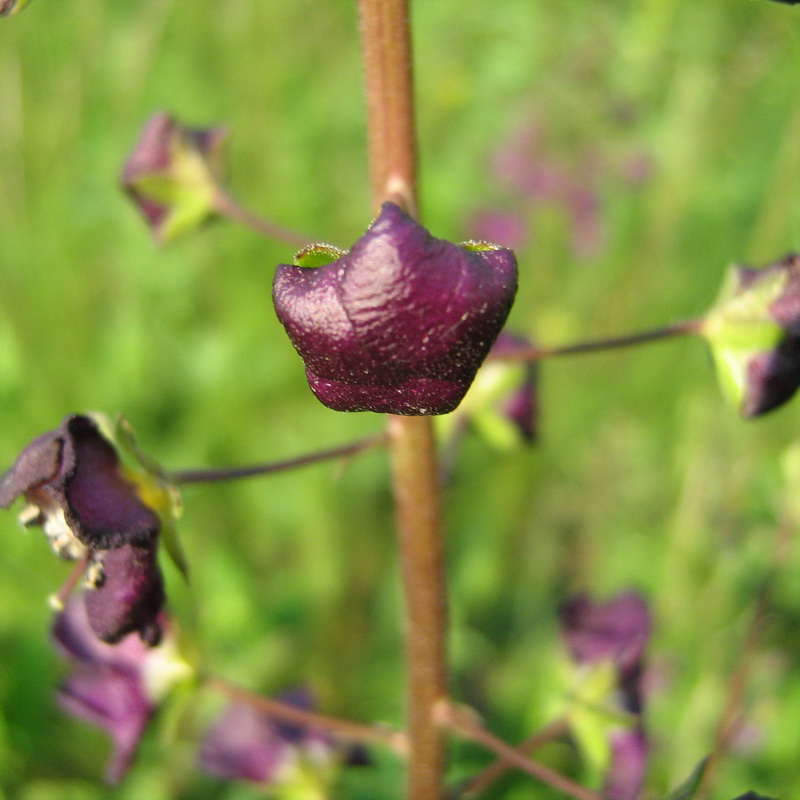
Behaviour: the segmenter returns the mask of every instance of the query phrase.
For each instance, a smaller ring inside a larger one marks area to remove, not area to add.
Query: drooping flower
[[[97,725],[109,733],[113,742],[113,749],[106,767],[106,778],[109,783],[116,784],[131,765],[140,741],[157,708],[175,684],[191,676],[191,668],[177,653],[174,637],[165,635],[158,647],[149,647],[138,636],[129,635],[113,646],[99,641],[91,623],[85,601],[92,595],[88,592],[73,597],[54,620],[53,637],[58,649],[72,667],[57,696],[59,703],[68,713]],[[159,623],[167,628],[163,619]]]
[[[578,670],[574,695],[578,700],[569,714],[573,734],[587,757],[602,769],[604,785],[603,796],[611,800],[638,800],[643,785],[648,757],[648,745],[642,722],[642,679],[644,650],[650,635],[651,623],[649,610],[643,598],[635,592],[625,592],[605,602],[596,603],[585,594],[574,596],[562,606],[560,616],[562,636],[572,659]]]
[[[790,254],[781,260],[759,269],[735,266],[729,271],[717,302],[705,318],[701,330],[710,345],[723,391],[745,418],[751,418],[775,409],[790,399],[800,387],[800,254]]]
[[[326,732],[312,727],[292,725],[277,720],[252,705],[234,700],[229,703],[207,732],[200,751],[200,763],[203,770],[220,778],[231,780],[247,780],[279,789],[288,796],[292,796],[289,786],[296,790],[303,786],[303,797],[328,797],[325,787],[329,784],[337,766],[348,760],[349,752],[331,738]],[[298,690],[282,694],[280,699],[305,710],[313,709],[313,700],[307,691]]]
[[[512,305],[517,286],[516,259],[510,250],[483,243],[470,243],[460,246],[435,238],[396,205],[386,202],[378,217],[347,254],[329,248],[329,258],[324,259],[325,246],[315,246],[299,253],[293,265],[278,265],[272,293],[278,317],[304,361],[310,387],[322,404],[339,411],[369,411],[411,415],[442,414],[453,410],[465,394],[504,323]]]
[[[158,243],[165,244],[196,228],[214,213],[217,188],[222,172],[222,163],[227,132],[221,128],[196,129],[184,126],[167,113],[158,113],[147,122],[136,145],[124,166],[121,179],[123,187],[136,203]]]
[[[134,630],[151,645],[158,642],[160,630],[157,618],[164,602],[163,581],[155,558],[162,526],[160,514],[141,498],[145,480],[124,469],[115,445],[101,429],[96,418],[86,415],[71,415],[66,418],[58,429],[39,436],[24,449],[14,464],[0,479],[0,507],[7,508],[19,497],[23,496],[27,504],[20,517],[25,525],[41,525],[53,549],[59,556],[71,560],[86,559],[88,588],[86,604],[90,623],[102,641],[113,643]],[[147,488],[153,498],[164,494],[154,479]]]

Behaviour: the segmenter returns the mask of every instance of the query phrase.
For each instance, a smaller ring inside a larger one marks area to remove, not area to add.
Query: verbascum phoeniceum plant
[[[510,744],[490,730],[491,709],[474,707],[459,695],[450,657],[445,547],[449,532],[442,497],[464,431],[474,427],[501,449],[534,444],[540,431],[537,361],[693,334],[706,340],[725,395],[743,418],[762,417],[790,400],[800,386],[800,256],[790,253],[761,268],[734,266],[711,310],[698,317],[640,333],[563,345],[541,345],[506,327],[521,281],[513,249],[481,238],[453,243],[427,230],[419,212],[409,7],[407,0],[360,0],[358,7],[366,82],[371,207],[364,204],[364,233],[347,249],[313,240],[252,214],[225,187],[225,131],[221,128],[191,128],[164,111],[149,119],[121,172],[121,183],[160,245],[167,245],[216,217],[227,217],[295,248],[295,256],[276,266],[271,289],[275,313],[298,355],[311,392],[328,410],[386,415],[384,433],[288,460],[236,467],[170,471],[142,453],[125,418],[70,411],[60,424],[27,444],[0,480],[0,508],[21,504],[19,519],[26,528],[40,527],[55,555],[76,565],[64,586],[53,595],[52,640],[67,669],[56,699],[65,712],[105,729],[112,742],[104,776],[113,785],[125,780],[154,721],[169,706],[195,734],[196,767],[221,781],[248,781],[260,795],[288,798],[342,798],[342,775],[351,768],[378,769],[385,750],[404,764],[405,778],[393,796],[419,800],[490,796],[513,769],[530,797],[570,796],[582,800],[635,800],[658,795],[648,787],[648,762],[670,731],[650,731],[646,701],[658,688],[658,671],[649,666],[657,620],[643,592],[628,590],[603,601],[572,592],[559,607],[560,651],[544,725],[521,743]],[[266,475],[374,449],[388,450],[404,601],[405,663],[405,722],[397,728],[325,714],[302,684],[261,695],[219,675],[201,658],[202,646],[187,642],[170,604],[163,562],[169,559],[174,580],[186,579],[190,571],[178,540],[182,486]],[[719,745],[670,796],[676,800],[707,797],[725,747]],[[497,758],[482,771],[453,770],[452,741],[472,742]],[[186,698],[209,689],[225,703],[202,730]],[[579,185],[549,191],[577,213],[592,211]],[[568,759],[534,755],[547,747],[569,749]],[[5,2],[0,16],[16,15],[27,3]],[[170,759],[168,745],[158,755]]]

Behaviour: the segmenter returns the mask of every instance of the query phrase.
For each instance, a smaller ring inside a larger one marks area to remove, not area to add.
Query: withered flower
[[[59,556],[71,560],[86,559],[88,588],[86,603],[90,625],[104,642],[114,643],[131,631],[138,631],[143,640],[155,645],[161,635],[157,618],[164,602],[163,581],[155,558],[162,524],[159,514],[143,501],[138,484],[123,469],[117,450],[92,416],[71,415],[55,430],[38,437],[24,449],[13,466],[0,479],[0,507],[7,508],[20,496],[28,503],[19,516],[25,525],[41,525],[53,549]]]

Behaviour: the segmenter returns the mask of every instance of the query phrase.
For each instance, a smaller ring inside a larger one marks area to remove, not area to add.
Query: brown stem
[[[329,460],[353,455],[384,444],[388,441],[388,436],[384,433],[331,449],[312,453],[283,461],[229,468],[191,469],[174,471],[167,476],[169,483],[182,484],[214,482],[266,475],[289,470]]]
[[[362,743],[378,743],[388,746],[401,755],[405,755],[407,751],[406,738],[404,734],[385,727],[363,724],[324,715],[252,692],[218,676],[210,675],[203,678],[206,686],[225,695],[232,700],[250,705],[278,720],[302,726],[320,728],[352,741]]]
[[[391,200],[413,215],[417,213],[416,190],[416,148],[412,74],[412,59],[408,0],[359,0],[362,43],[365,64],[370,170],[373,200],[376,212],[383,201]]]
[[[718,776],[721,764],[729,750],[731,743],[742,724],[748,685],[750,681],[763,631],[767,609],[767,581],[757,597],[739,653],[736,666],[729,682],[725,706],[717,726],[713,749],[708,757],[700,784],[695,794],[696,800],[704,800],[711,795],[713,785]]]
[[[489,356],[490,360],[521,361],[531,362],[553,357],[594,352],[627,347],[677,336],[700,333],[703,319],[692,319],[671,324],[657,329],[621,336],[582,342],[560,346],[540,346],[522,347],[515,349],[503,349],[503,351]]]
[[[446,636],[447,609],[438,457],[430,418],[390,416],[389,427],[393,480],[406,609],[406,653],[408,677],[408,731],[410,754],[406,796],[412,800],[442,800],[444,776],[446,762],[444,733],[434,721],[434,706],[447,695]],[[417,212],[416,183],[416,148],[412,75],[412,56],[408,0],[358,0],[366,81],[369,153],[373,205],[376,212],[384,201],[392,201],[414,216]]]
[[[285,228],[260,217],[238,203],[233,197],[220,187],[217,187],[214,199],[214,208],[217,213],[254,230],[265,237],[277,240],[300,249],[312,244],[312,240],[294,231]]]
[[[62,611],[69,597],[82,576],[85,572],[89,563],[89,555],[87,554],[79,559],[76,563],[66,581],[57,593],[49,598],[49,602],[52,609],[58,612]]]
[[[569,796],[582,800],[603,800],[602,796],[586,788],[544,765],[529,758],[512,746],[501,740],[485,728],[470,711],[456,707],[447,702],[442,702],[437,710],[437,716],[441,724],[467,739],[477,742],[516,767]]]
[[[408,676],[408,729],[410,752],[407,797],[413,800],[438,800],[442,797],[446,755],[444,731],[436,724],[434,713],[436,705],[447,697],[447,670],[446,653],[447,611],[443,537],[440,504],[439,470],[430,418],[393,416],[388,419],[393,465],[393,483],[406,605],[406,652]]]
[[[501,758],[478,774],[462,783],[452,794],[453,798],[460,797],[468,798],[479,794],[515,765],[507,759]],[[550,742],[564,735],[569,729],[568,721],[560,717],[532,735],[517,746],[516,750],[523,755],[530,754]]]

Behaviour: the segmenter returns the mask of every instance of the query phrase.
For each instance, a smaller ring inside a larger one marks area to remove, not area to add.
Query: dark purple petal
[[[40,507],[45,514],[61,509],[71,532],[89,549],[110,549],[130,543],[145,547],[157,537],[160,527],[159,516],[141,500],[135,486],[122,475],[118,456],[113,446],[102,434],[90,416],[73,415],[66,418],[58,429],[40,436],[25,448],[15,463],[0,480],[0,507],[7,508],[19,495],[25,495],[28,501]]]
[[[133,484],[121,475],[119,459],[113,447],[100,433],[95,423],[88,416],[69,417],[62,427],[65,431],[62,472],[64,480],[63,487],[54,487],[57,496],[63,499],[66,519],[80,540],[93,549],[115,548],[127,543],[146,545],[157,536],[160,525],[157,514],[142,502]]]
[[[57,616],[53,629],[53,636],[62,653],[73,665],[73,672],[65,681],[58,695],[59,704],[70,714],[88,721],[106,730],[113,739],[113,751],[106,769],[106,778],[111,783],[117,783],[131,764],[140,740],[154,712],[154,705],[147,695],[142,678],[142,671],[148,654],[152,652],[138,637],[129,637],[113,647],[98,641],[90,626],[83,595],[71,600],[63,612]]]
[[[7,509],[17,498],[54,478],[60,469],[62,444],[62,439],[59,431],[51,431],[38,437],[23,450],[12,467],[0,479],[0,507]]]
[[[346,256],[316,269],[279,264],[272,292],[277,313],[304,362],[311,390],[326,406],[343,411],[370,411],[403,414],[440,414],[453,410],[461,400],[506,319],[516,291],[516,261],[512,252],[505,249],[472,251],[433,237],[395,204],[385,203],[379,216]]]
[[[639,728],[618,730],[611,734],[611,763],[606,773],[603,796],[607,800],[638,800],[643,787],[648,758],[648,745],[643,731]]]
[[[563,636],[574,660],[578,663],[592,663],[603,660],[612,660],[623,674],[638,669],[651,629],[650,614],[646,603],[640,595],[634,592],[625,592],[603,603],[595,603],[585,594],[580,594],[566,602],[561,608],[560,615]]]
[[[283,766],[294,758],[294,749],[291,743],[285,739],[270,718],[250,705],[235,702],[229,704],[207,733],[200,752],[200,764],[205,771],[224,779],[237,779],[268,783],[274,780]]]
[[[800,387],[800,337],[791,335],[785,338],[775,349],[757,354],[748,362],[746,370],[745,391],[742,399],[741,412],[744,417],[751,418],[765,413],[778,407],[790,399]]]
[[[156,645],[162,636],[157,617],[164,606],[165,596],[162,577],[156,560],[156,541],[145,547],[127,545],[111,550],[97,552],[93,558],[102,565],[102,579],[96,588],[87,589],[85,596],[89,622],[96,635],[105,642],[113,644],[129,633],[138,631],[143,641],[152,646]]]

